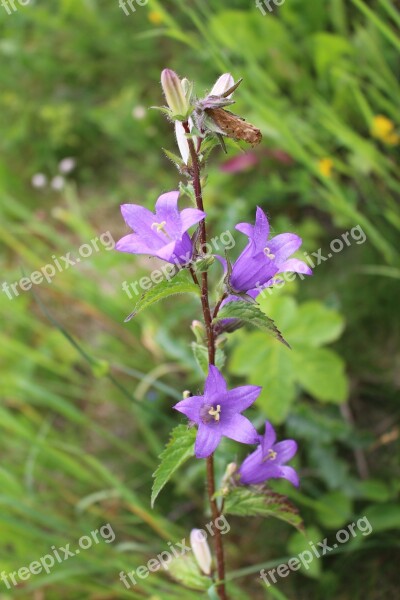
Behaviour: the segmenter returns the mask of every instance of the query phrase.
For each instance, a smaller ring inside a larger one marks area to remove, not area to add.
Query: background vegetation
[[[129,201],[151,206],[160,192],[175,189],[179,176],[160,148],[175,150],[171,126],[150,106],[162,103],[159,75],[165,65],[197,82],[199,92],[206,91],[222,71],[244,78],[234,110],[262,129],[263,141],[244,170],[231,163],[238,150],[214,153],[205,197],[214,235],[252,217],[258,204],[269,213],[275,232],[293,230],[303,235],[304,251],[329,253],[329,242],[359,224],[367,236],[365,244],[353,244],[316,268],[313,278],[289,284],[262,303],[294,348],[292,353],[259,333],[241,330],[227,341],[230,383],[263,383],[266,389],[253,414],[259,425],[269,416],[283,436],[294,436],[301,446],[296,465],[303,476],[300,490],[273,484],[299,505],[310,539],[320,540],[365,514],[375,528],[369,537],[359,537],[305,572],[293,573],[274,588],[262,587],[257,573],[262,566],[278,564],[305,543],[287,524],[271,520],[231,518],[232,532],[225,537],[233,598],[385,599],[395,597],[398,586],[400,508],[399,503],[399,277],[399,37],[400,15],[393,1],[289,0],[264,17],[252,1],[236,0],[150,2],[127,17],[114,0],[40,0],[10,15],[0,6],[0,129],[0,227],[2,280],[11,283],[69,252],[76,255],[80,245],[109,230],[116,241],[125,231],[118,204]],[[0,570],[11,572],[47,554],[51,545],[62,546],[110,521],[118,538],[113,544],[101,544],[10,591],[1,583],[0,600],[148,598],[163,600],[202,597],[157,572],[127,591],[117,577],[121,570],[131,571],[204,522],[203,462],[192,460],[160,497],[153,511],[149,503],[152,475],[172,425],[178,421],[170,407],[185,389],[199,389],[203,378],[191,354],[189,325],[200,309],[195,298],[174,299],[154,306],[126,325],[122,322],[133,306],[121,286],[148,273],[150,261],[104,250],[11,300],[0,293],[3,318],[0,334],[1,379]],[[31,178],[38,172],[54,178],[60,160],[72,155],[78,163],[62,190],[32,187]],[[226,443],[220,453],[221,464],[243,458],[237,445]]]

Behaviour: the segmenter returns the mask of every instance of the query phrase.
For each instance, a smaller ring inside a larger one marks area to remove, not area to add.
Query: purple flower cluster
[[[250,421],[245,417],[241,413],[252,405],[258,397],[262,388],[257,386],[243,386],[228,390],[226,382],[217,367],[210,365],[208,376],[205,383],[204,395],[198,396],[192,396],[177,403],[174,408],[188,417],[189,421],[198,426],[198,430],[195,445],[195,454],[197,458],[206,458],[214,452],[219,444],[223,436],[242,443],[258,445],[256,450],[244,460],[238,472],[240,477],[240,483],[244,485],[260,484],[267,480],[274,478],[285,478],[295,486],[299,486],[299,480],[294,468],[283,465],[295,455],[297,448],[296,442],[292,440],[286,440],[275,444],[276,436],[273,427],[267,421],[265,436],[259,436]]]
[[[276,443],[275,431],[267,421],[264,437],[259,435],[249,420],[241,413],[253,404],[261,392],[261,387],[248,385],[228,390],[224,379],[216,366],[210,365],[203,395],[186,398],[175,405],[175,409],[185,415],[198,429],[195,446],[196,458],[206,458],[214,453],[223,436],[244,444],[257,445],[255,451],[246,458],[238,470],[240,484],[256,485],[273,478],[285,478],[296,486],[300,483],[293,468],[285,465],[296,453],[297,447],[293,439]],[[178,209],[179,191],[171,191],[160,196],[155,204],[155,213],[137,204],[123,204],[121,210],[124,220],[133,231],[118,241],[116,245],[117,250],[133,254],[147,254],[184,268],[196,257],[195,236],[190,237],[188,230],[206,217],[204,212],[195,208]],[[285,233],[269,238],[269,222],[263,210],[257,207],[255,224],[239,223],[235,228],[248,237],[248,244],[229,270],[224,258],[217,257],[224,265],[227,296],[224,303],[238,300],[246,295],[255,298],[265,288],[274,284],[276,276],[287,271],[311,275],[311,270],[304,262],[292,257],[301,245],[301,237],[291,233]]]

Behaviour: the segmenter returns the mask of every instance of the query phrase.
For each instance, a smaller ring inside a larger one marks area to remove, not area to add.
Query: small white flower
[[[234,79],[230,73],[225,73],[218,78],[213,87],[209,95],[217,96],[221,95],[234,85]],[[230,98],[232,94],[227,97]]]
[[[140,105],[136,105],[132,110],[132,115],[134,119],[140,120],[144,119],[146,115],[146,108]]]
[[[31,179],[31,183],[33,187],[38,189],[43,188],[47,185],[47,176],[42,173],[36,173]]]
[[[58,167],[60,172],[64,174],[67,174],[71,172],[76,166],[76,160],[71,157],[67,157],[60,161],[60,162]]]
[[[204,530],[196,529],[192,529],[190,536],[190,542],[194,555],[199,566],[203,573],[210,576],[211,572],[212,558],[209,546],[206,540],[207,535]]]
[[[51,186],[53,190],[60,191],[64,188],[65,184],[65,178],[60,175],[58,175],[54,177],[51,182]]]

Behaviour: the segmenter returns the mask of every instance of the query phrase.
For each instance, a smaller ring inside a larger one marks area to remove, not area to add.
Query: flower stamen
[[[220,421],[221,406],[219,405],[217,405],[216,410],[213,406],[209,409],[208,414],[212,416],[216,422]]]
[[[154,222],[151,226],[151,229],[156,229],[158,234],[159,233],[161,232],[163,233],[168,237],[170,237],[166,230],[165,231],[166,221],[162,221],[161,223]]]
[[[275,460],[277,456],[277,452],[276,452],[271,449],[269,449],[267,453],[262,462],[264,462],[268,460]]]
[[[275,258],[275,254],[271,253],[270,248],[266,247],[264,248],[264,252],[269,259],[272,260]]]

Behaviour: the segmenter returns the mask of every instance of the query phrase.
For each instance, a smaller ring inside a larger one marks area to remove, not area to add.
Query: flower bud
[[[211,573],[212,558],[209,546],[206,540],[206,534],[203,530],[197,529],[192,529],[190,536],[190,543],[196,560],[202,572],[207,575],[210,575]]]
[[[209,95],[218,96],[223,94],[234,85],[234,79],[230,73],[225,73],[218,78],[213,87]]]
[[[172,119],[180,118],[182,120],[186,118],[189,107],[182,84],[177,74],[173,71],[169,69],[163,69],[161,76],[161,82],[167,103],[172,113]]]
[[[193,320],[191,325],[191,329],[195,336],[197,342],[199,343],[203,343],[205,338],[206,333],[204,325],[200,321],[196,320]]]

